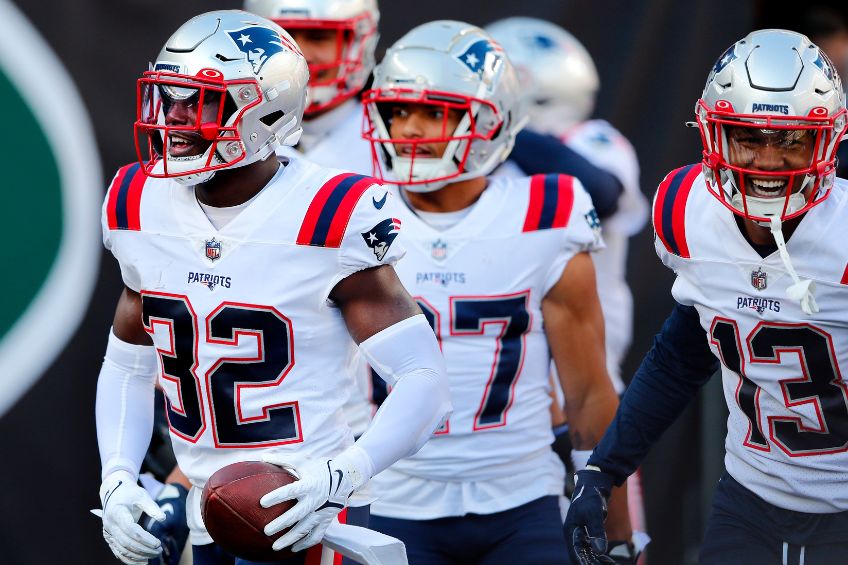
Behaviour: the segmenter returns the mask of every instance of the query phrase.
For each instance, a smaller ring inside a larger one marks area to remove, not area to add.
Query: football
[[[294,482],[297,478],[286,470],[273,464],[257,461],[247,461],[229,465],[220,469],[209,478],[202,492],[201,505],[203,521],[213,540],[224,550],[240,558],[260,562],[277,561],[294,555],[288,548],[278,551],[272,550],[272,544],[285,530],[272,537],[265,535],[264,528],[268,523],[293,506],[295,501],[287,501],[269,508],[264,508],[258,503],[262,496],[275,489]]]

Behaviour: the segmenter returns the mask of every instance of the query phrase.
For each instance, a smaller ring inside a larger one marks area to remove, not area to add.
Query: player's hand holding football
[[[577,472],[576,484],[564,526],[570,555],[572,562],[580,565],[611,564],[616,562],[607,555],[608,544],[603,524],[607,515],[607,504],[613,484],[612,477],[596,468],[588,467]]]
[[[129,565],[146,565],[149,559],[157,558],[162,550],[160,541],[137,523],[143,512],[155,520],[165,520],[165,515],[159,506],[142,487],[138,485],[136,479],[127,471],[115,471],[105,478],[100,488],[100,494],[102,509],[103,535],[114,555],[123,562]]]
[[[351,480],[349,469],[340,468],[333,460],[326,458],[300,460],[296,463],[291,454],[264,454],[262,459],[266,462],[281,466],[297,476],[298,480],[268,493],[260,499],[260,504],[266,508],[287,500],[297,499],[297,503],[289,510],[270,522],[265,528],[265,534],[271,536],[287,528],[292,528],[273,543],[273,550],[279,550],[290,545],[295,552],[308,548],[320,542],[332,521],[346,506],[350,495],[356,486]]]

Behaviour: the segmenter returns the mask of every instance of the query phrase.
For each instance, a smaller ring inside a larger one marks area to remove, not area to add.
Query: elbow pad
[[[157,356],[154,346],[139,346],[122,341],[110,332],[106,353],[97,383],[96,412],[96,424],[103,478],[117,470],[123,470],[137,476],[152,435],[154,413],[154,398],[156,378],[158,373]]]
[[[373,465],[371,470],[373,474],[379,473],[399,459],[413,454],[420,449],[451,410],[450,398],[445,362],[434,334],[422,313],[390,326],[360,344],[360,351],[372,367],[393,389],[377,413],[368,429],[356,444],[367,453]]]

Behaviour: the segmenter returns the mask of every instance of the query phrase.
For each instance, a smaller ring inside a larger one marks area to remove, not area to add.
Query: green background
[[[58,253],[61,238],[63,221],[60,178],[56,159],[41,126],[31,110],[11,83],[8,76],[0,69],[0,106],[3,110],[5,132],[0,138],[2,204],[0,208],[0,261],[4,265],[0,279],[0,340],[33,300],[44,282]],[[68,281],[69,299],[73,299],[73,281]]]

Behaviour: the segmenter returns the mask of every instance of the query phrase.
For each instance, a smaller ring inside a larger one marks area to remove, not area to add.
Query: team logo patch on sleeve
[[[593,208],[584,214],[584,218],[594,235],[595,240],[596,242],[600,241],[602,229],[600,220],[595,209]]]
[[[387,218],[379,223],[371,229],[361,234],[367,245],[372,250],[379,261],[382,261],[396,237],[400,231],[401,221],[396,218]]]

